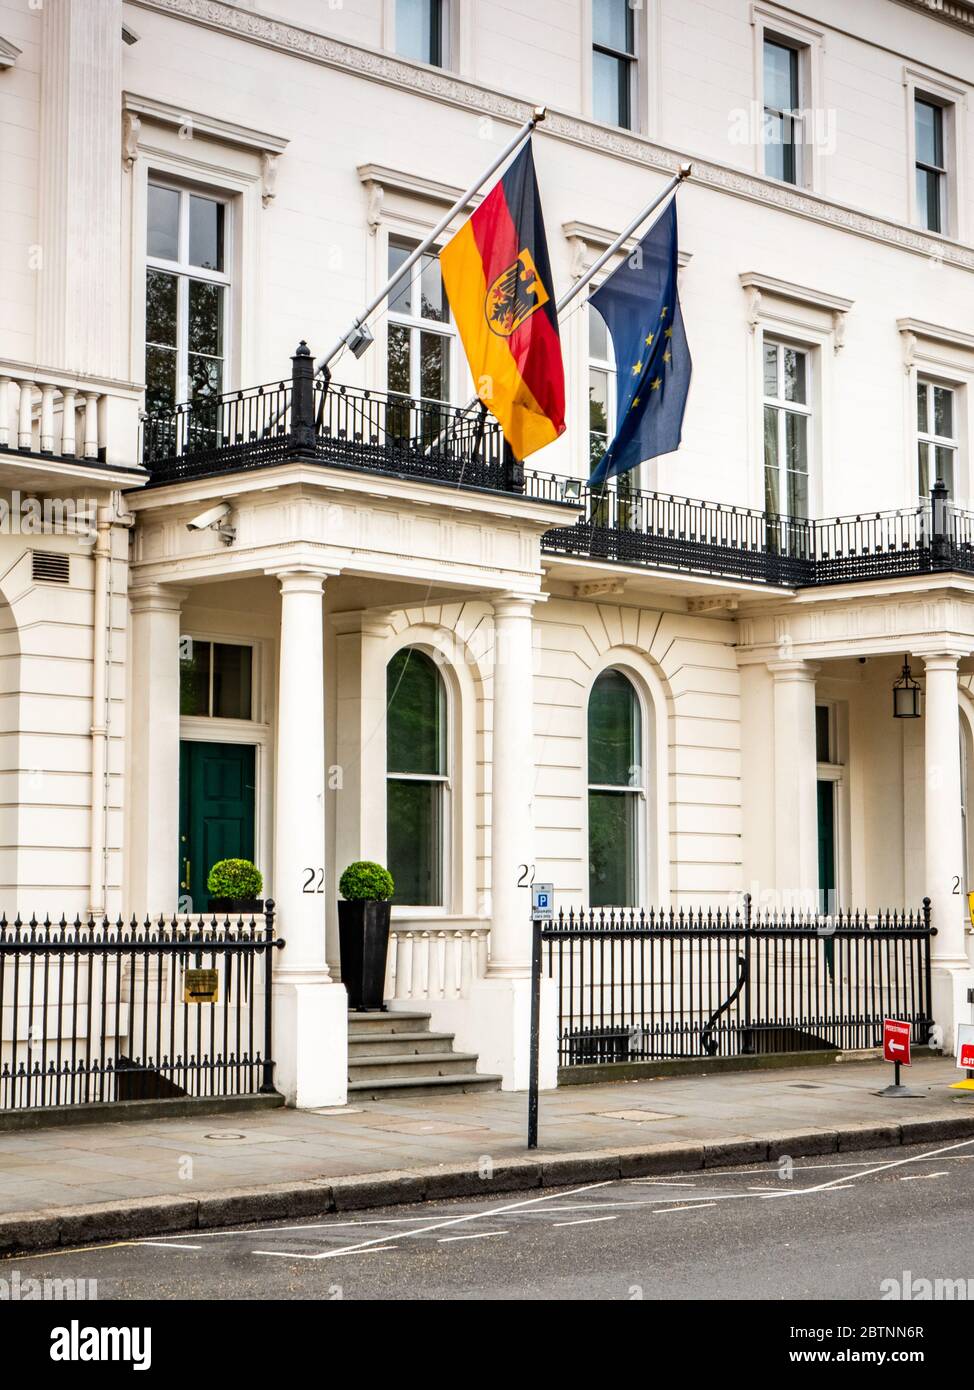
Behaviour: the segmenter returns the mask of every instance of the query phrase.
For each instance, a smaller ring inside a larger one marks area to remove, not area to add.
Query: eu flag
[[[589,298],[605,320],[613,343],[617,375],[617,430],[613,440],[591,476],[590,485],[600,485],[606,478],[627,472],[645,460],[673,451],[679,446],[692,366],[678,295],[678,236],[675,198],[639,244],[614,273]]]

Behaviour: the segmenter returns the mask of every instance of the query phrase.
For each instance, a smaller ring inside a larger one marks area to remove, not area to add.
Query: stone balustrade
[[[136,387],[126,383],[84,378],[0,359],[0,450],[58,459],[119,464],[126,467],[137,466],[140,393]]]
[[[488,957],[489,927],[484,923],[445,924],[441,927],[425,923],[412,925],[394,923],[390,934],[385,999],[416,1001],[467,998],[473,981],[485,975]]]

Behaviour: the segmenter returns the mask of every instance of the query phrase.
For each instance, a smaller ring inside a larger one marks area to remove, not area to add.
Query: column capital
[[[969,653],[954,649],[929,652],[913,651],[911,655],[918,656],[924,661],[924,673],[934,670],[945,671],[957,671],[960,660]]]
[[[188,595],[188,589],[153,583],[131,589],[128,595],[132,613],[151,612],[179,612]]]
[[[278,579],[281,595],[292,593],[322,594],[327,579],[336,577],[339,571],[315,566],[292,565],[269,569],[265,573]]]
[[[526,594],[512,591],[508,591],[492,596],[490,600],[493,611],[495,617],[528,618],[532,616],[534,606],[547,601],[548,595],[540,593],[532,593]]]
[[[814,682],[821,668],[820,663],[796,658],[771,660],[766,663],[776,681],[803,681]]]

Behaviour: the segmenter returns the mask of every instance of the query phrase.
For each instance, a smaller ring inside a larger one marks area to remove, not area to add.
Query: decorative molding
[[[367,223],[371,235],[375,235],[382,220],[386,192],[395,192],[414,200],[432,203],[446,209],[456,203],[462,195],[462,189],[408,172],[370,163],[358,166],[357,173],[368,195],[367,214]],[[482,200],[483,195],[479,193],[472,196],[467,206],[476,207]]]
[[[260,157],[262,203],[266,208],[275,196],[277,156],[288,146],[288,139],[270,134],[127,92],[123,92],[123,161],[126,171],[131,172],[139,156],[142,125],[144,121],[179,130],[189,127],[195,137],[209,139],[223,145],[258,152]]]
[[[14,66],[18,58],[22,55],[22,51],[10,41],[0,37],[0,69],[6,69]]]
[[[709,614],[719,612],[735,613],[740,605],[737,597],[702,597],[700,598],[687,598],[687,611],[692,614]]]
[[[578,280],[598,256],[608,249],[616,239],[618,233],[586,223],[573,220],[562,224],[562,230],[571,247],[570,275],[573,280]],[[635,235],[626,241],[620,249],[620,254],[630,254],[638,245],[642,238]],[[679,254],[679,265],[682,270],[690,263],[693,253],[681,250]]]
[[[956,347],[970,351],[974,350],[974,334],[929,323],[907,317],[897,319],[897,327],[902,334],[918,339],[923,339],[943,345]]]
[[[957,26],[970,32],[974,30],[974,5],[968,0],[899,0],[900,3],[912,9],[922,9],[932,17]]]
[[[671,175],[690,157],[694,166],[693,182],[919,255],[974,272],[974,248],[830,201],[821,196],[744,171],[693,157],[691,153],[669,149],[638,135],[550,109],[544,127],[545,139],[558,139]],[[364,79],[409,90],[442,104],[486,114],[516,126],[525,122],[533,111],[531,104],[438,69],[427,68],[384,53],[355,47],[290,23],[246,11],[223,0],[129,0],[133,6],[167,14],[301,58],[358,75]],[[957,5],[960,0],[941,0],[945,6]]]
[[[747,320],[751,333],[755,332],[760,322],[764,295],[768,294],[787,301],[827,311],[831,315],[834,352],[838,353],[844,345],[846,316],[853,306],[854,301],[755,272],[744,272],[738,277],[747,297]]]
[[[580,582],[573,585],[573,594],[575,598],[580,599],[608,596],[617,596],[625,593],[626,579],[607,579],[603,580]]]

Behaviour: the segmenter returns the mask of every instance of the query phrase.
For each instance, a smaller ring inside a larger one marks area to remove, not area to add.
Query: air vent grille
[[[70,558],[68,554],[48,551],[32,551],[32,579],[36,581],[61,584],[70,584]]]

